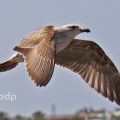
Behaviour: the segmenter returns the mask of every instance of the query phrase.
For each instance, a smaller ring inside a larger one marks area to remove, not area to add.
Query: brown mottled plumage
[[[34,81],[38,86],[46,86],[50,79],[51,79],[54,69],[55,64],[62,66],[69,69],[74,72],[80,75],[85,81],[87,83],[99,93],[100,93],[105,97],[106,97],[111,101],[115,101],[119,106],[120,104],[120,75],[117,69],[113,63],[110,59],[105,53],[99,45],[92,41],[87,40],[75,39],[74,38],[79,34],[85,32],[90,32],[90,30],[86,28],[82,28],[80,25],[74,24],[71,24],[56,28],[52,26],[48,26],[37,30],[33,32],[32,32],[21,41],[21,42],[13,49],[19,53],[16,54],[11,58],[7,61],[0,64],[0,72],[3,72],[11,69],[18,65],[18,63],[25,61],[27,70],[29,75]]]
[[[120,104],[120,86],[119,88],[120,82],[120,75],[117,69],[113,63],[108,57],[102,49],[101,49],[99,45],[98,45],[92,41],[76,39],[73,39],[71,43],[64,49],[59,52],[56,56],[56,64],[67,68],[74,72],[79,74],[85,81],[87,83],[99,93],[101,93],[104,97],[108,97],[110,99],[108,100],[114,101],[114,99],[117,104]]]
[[[51,78],[54,68],[55,49],[55,45],[54,41],[51,41],[51,38],[53,38],[53,26],[50,26],[43,28],[31,33],[20,42],[14,49],[16,51],[20,52],[24,57],[26,64],[26,68],[30,77],[31,76],[32,80],[33,79],[36,84],[37,85],[44,86],[48,83]]]

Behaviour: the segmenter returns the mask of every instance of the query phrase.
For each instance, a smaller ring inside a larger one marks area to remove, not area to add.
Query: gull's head
[[[86,33],[90,32],[90,29],[82,27],[78,24],[70,24],[62,26],[62,28],[69,31],[73,31],[74,32],[75,31],[79,34],[84,32],[88,32]]]
[[[61,26],[61,30],[62,30],[70,35],[74,36],[74,37],[81,33],[86,32],[88,33],[89,31],[90,33],[90,29],[82,27],[78,24],[66,24],[68,25]]]

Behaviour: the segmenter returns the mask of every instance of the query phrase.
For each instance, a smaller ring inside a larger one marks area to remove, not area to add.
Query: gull
[[[54,70],[55,64],[59,65],[68,69],[76,73],[81,76],[81,77],[90,87],[95,89],[98,93],[100,93],[111,101],[115,101],[119,106],[120,104],[120,75],[117,69],[114,64],[110,59],[105,53],[99,45],[94,42],[89,40],[75,39],[75,37],[79,34],[86,32],[90,32],[91,31],[87,28],[82,27],[78,24],[70,24],[59,27],[49,26],[47,26],[36,30],[28,34],[13,50],[17,51],[16,52],[11,58],[4,62],[0,64],[0,72],[4,72],[11,69],[15,67],[21,62],[25,62],[25,65],[28,73],[31,78],[35,83],[36,85],[41,87],[47,85],[51,78]]]

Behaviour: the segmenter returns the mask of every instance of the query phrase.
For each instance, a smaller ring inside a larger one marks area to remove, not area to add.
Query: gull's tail
[[[19,63],[24,61],[23,55],[19,54],[20,53],[15,53],[11,58],[6,61],[2,63],[0,63],[0,72],[4,72],[8,70],[10,70],[17,66],[18,64]]]

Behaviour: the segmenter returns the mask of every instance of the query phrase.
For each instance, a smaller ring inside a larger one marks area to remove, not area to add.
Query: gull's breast
[[[56,53],[62,50],[67,47],[72,40],[73,39],[67,38],[59,38],[61,39],[57,39],[55,40],[56,48]]]
[[[56,53],[62,50],[68,46],[71,41],[72,41],[74,37],[67,33],[67,32],[60,30],[61,31],[57,30],[59,31],[55,31],[54,35],[54,39],[53,40],[55,41],[56,47]]]

